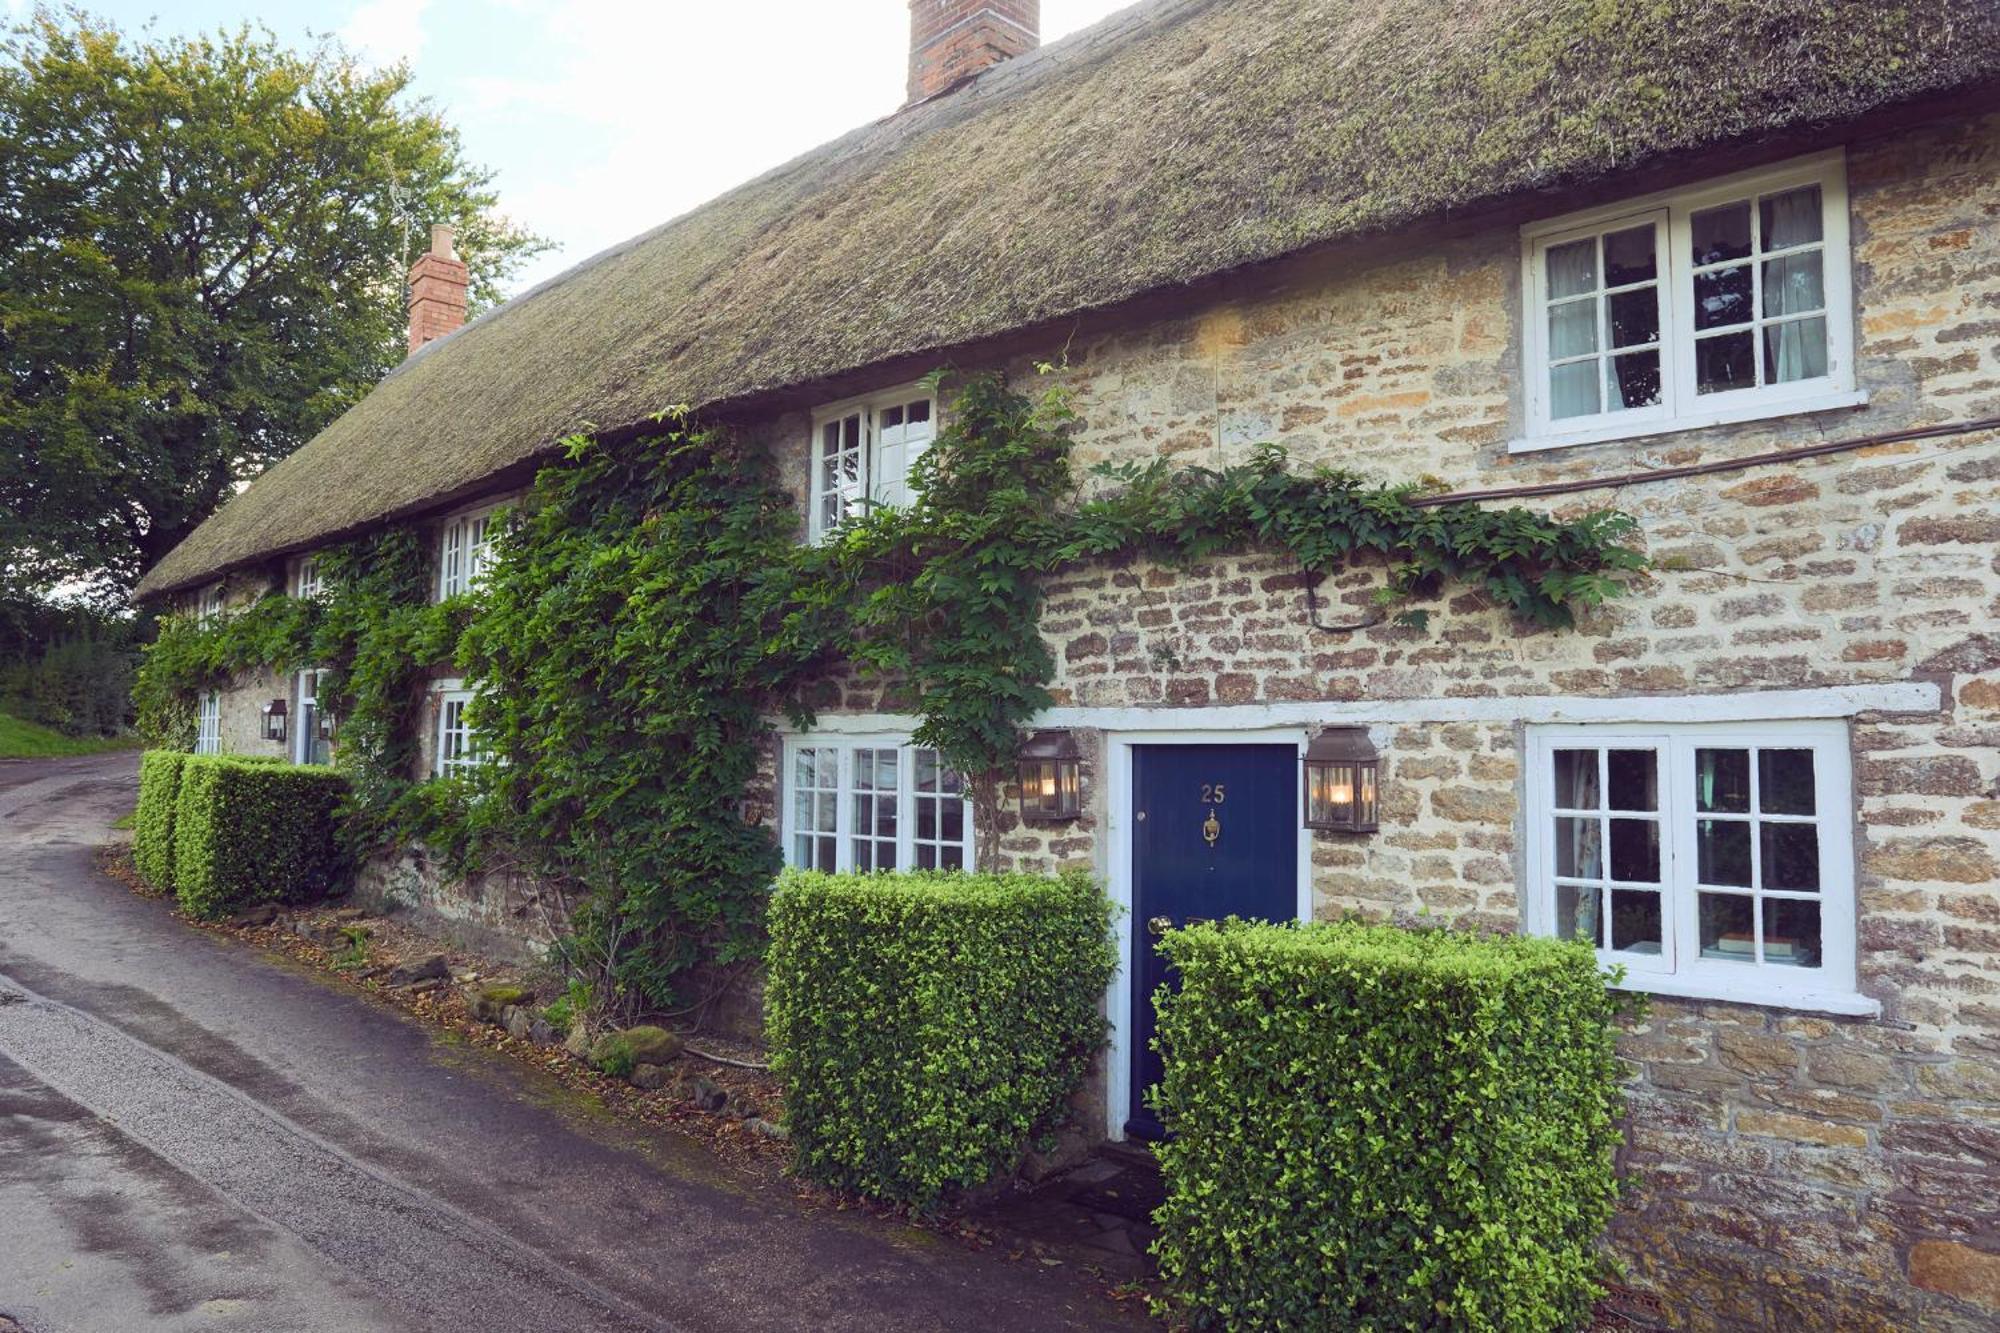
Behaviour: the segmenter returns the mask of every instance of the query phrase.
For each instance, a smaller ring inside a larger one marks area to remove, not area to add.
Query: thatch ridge
[[[145,576],[142,596],[177,590],[284,550],[301,549],[469,491],[576,430],[626,428],[677,402],[700,406],[797,385],[893,359],[940,351],[1334,241],[1703,149],[1810,126],[1846,124],[1884,107],[2000,79],[2000,7],[1987,0],[1676,0],[1154,0],[989,72],[962,89],[861,128],[551,279],[414,356],[296,455],[272,468]]]

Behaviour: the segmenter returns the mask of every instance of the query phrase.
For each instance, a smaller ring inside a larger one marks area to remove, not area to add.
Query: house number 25
[[[1225,801],[1225,784],[1220,783],[1210,784],[1204,783],[1201,787],[1201,802],[1209,804],[1219,804]]]

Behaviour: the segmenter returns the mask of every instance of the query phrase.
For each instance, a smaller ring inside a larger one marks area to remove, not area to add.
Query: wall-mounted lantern
[[[1081,814],[1081,767],[1079,750],[1070,731],[1038,731],[1022,745],[1017,754],[1022,818],[1029,822],[1057,822],[1075,819]]]
[[[288,714],[288,707],[285,699],[274,699],[263,708],[263,737],[268,741],[283,743],[287,740]]]
[[[1379,755],[1363,727],[1326,728],[1310,741],[1304,759],[1304,823],[1307,828],[1359,833],[1376,831],[1379,820]]]

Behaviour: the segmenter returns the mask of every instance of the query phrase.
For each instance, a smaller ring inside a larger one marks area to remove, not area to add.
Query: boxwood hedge
[[[348,790],[346,779],[328,767],[245,761],[223,756],[185,756],[173,829],[175,887],[180,906],[194,917],[217,918],[269,901],[308,902],[340,886],[349,869],[339,836],[338,814]]]
[[[1168,1189],[1156,1251],[1175,1312],[1199,1328],[1561,1329],[1583,1321],[1595,1296],[1596,1242],[1614,1207],[1620,1085],[1612,1048],[1616,1001],[1586,945],[1341,923],[1300,927],[1228,922],[1172,932],[1162,944],[1183,979],[1178,995],[1161,991],[1159,1037],[1166,1064],[1159,1103],[1174,1136],[1158,1150]]]
[[[786,1081],[786,1118],[801,1173],[819,1182],[923,1209],[1014,1167],[1033,1140],[1058,1124],[1106,1034],[1099,1003],[1114,968],[1108,899],[1088,877],[925,873],[850,875],[787,871],[770,903],[766,1026],[774,1067]]]
[[[189,757],[184,752],[159,750],[143,753],[140,763],[140,789],[134,820],[133,856],[136,869],[145,882],[164,892],[174,891],[174,817],[179,794],[183,762]]]

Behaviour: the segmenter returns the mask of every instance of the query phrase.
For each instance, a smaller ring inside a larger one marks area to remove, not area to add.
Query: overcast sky
[[[375,64],[407,59],[415,72],[415,92],[433,99],[462,132],[470,157],[496,169],[502,209],[558,245],[515,284],[517,291],[868,120],[893,112],[902,101],[907,59],[907,0],[321,0],[85,0],[86,7],[131,31],[153,20],[158,31],[193,31],[260,21],[288,41],[304,43],[311,33],[331,32]],[[1130,0],[1042,0],[1045,41],[1091,24]],[[28,0],[0,0],[17,14]]]

